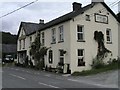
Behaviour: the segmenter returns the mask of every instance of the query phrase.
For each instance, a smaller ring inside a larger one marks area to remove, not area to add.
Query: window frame
[[[49,50],[49,54],[48,59],[50,64],[54,63],[53,62],[53,50]]]
[[[21,40],[19,40],[19,48],[21,51]]]
[[[30,36],[30,46],[32,43],[32,36]]]
[[[85,42],[85,38],[84,31],[84,25],[77,25],[77,41],[80,42]],[[80,32],[79,33],[78,28],[81,28],[82,26],[82,32]],[[82,35],[82,39],[79,39],[79,35]]]
[[[59,31],[59,42],[64,42],[64,29],[63,25],[62,25],[58,27]]]
[[[90,21],[90,15],[86,14],[85,17],[86,21]]]
[[[51,44],[55,44],[56,42],[56,28],[54,28],[51,30],[52,36],[51,34],[52,42]],[[55,40],[55,41],[54,42],[54,40]]]
[[[64,63],[64,58],[63,49],[59,49],[59,61],[62,66]],[[62,62],[61,60],[62,58]]]
[[[25,49],[25,39],[23,39],[23,49]]]
[[[110,28],[107,28],[106,31],[106,40],[107,44],[112,44],[112,32]],[[109,35],[107,35],[107,31],[109,31]],[[108,40],[109,37],[110,40]]]
[[[78,61],[77,65],[78,67],[81,66],[85,66],[85,50],[83,49],[77,49],[77,61]],[[82,50],[82,55],[79,55],[80,51],[79,53],[79,50]],[[78,63],[81,61],[78,60],[81,60],[82,64]]]

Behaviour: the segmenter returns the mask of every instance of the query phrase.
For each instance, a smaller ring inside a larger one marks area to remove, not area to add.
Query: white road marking
[[[26,79],[20,76],[19,76],[12,74],[8,74],[10,75],[21,79],[26,80]]]
[[[101,87],[110,88],[108,87],[113,88],[118,88],[118,86],[114,85],[105,85],[99,84],[92,82],[85,81],[81,80],[69,79],[66,80],[77,82],[82,83],[83,83],[91,85],[93,85]]]
[[[52,85],[51,85],[39,82],[39,84],[50,87],[55,88],[60,88]]]

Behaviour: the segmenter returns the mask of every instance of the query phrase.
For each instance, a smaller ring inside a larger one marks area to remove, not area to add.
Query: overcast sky
[[[84,6],[91,3],[91,0],[46,0],[48,1],[44,0],[40,0],[20,10],[8,15],[8,16],[1,18],[0,19],[1,24],[2,22],[2,29],[1,29],[2,31],[11,32],[13,34],[17,34],[21,21],[28,22],[30,22],[39,23],[39,19],[44,19],[46,23],[47,22],[60,16],[72,11],[72,3],[76,1],[77,2],[82,3],[82,6]],[[19,0],[21,1],[15,0],[0,0],[0,17],[3,15],[8,13],[33,1],[35,0]],[[118,13],[118,5],[114,5],[116,6],[110,7],[115,13]],[[109,5],[114,2],[116,1],[116,2],[120,0],[104,0],[107,4],[108,5]]]

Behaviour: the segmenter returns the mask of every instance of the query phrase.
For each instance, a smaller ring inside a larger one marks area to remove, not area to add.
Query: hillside
[[[2,44],[17,44],[17,35],[12,35],[12,34],[8,32],[0,32],[0,36],[1,34],[2,33]],[[1,42],[0,41],[0,43],[1,43]]]

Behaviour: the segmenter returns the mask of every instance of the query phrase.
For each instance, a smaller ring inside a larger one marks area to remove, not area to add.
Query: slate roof
[[[39,24],[31,23],[21,22],[21,24],[24,28],[26,35],[29,35],[34,33],[38,30],[41,31],[48,28],[61,23],[71,20],[75,17],[81,14],[82,14],[87,10],[91,8],[95,5],[99,3],[100,3],[114,16],[117,20],[118,21],[117,17],[111,9],[103,2],[94,2],[90,4],[89,4],[86,6],[81,8],[81,9],[77,11],[73,11],[66,14],[51,21],[47,23],[43,24]],[[19,29],[18,36],[20,31]]]
[[[22,26],[25,31],[25,33],[27,36],[33,33],[34,33],[39,30],[40,27],[44,25],[42,24],[40,24],[28,22],[21,22],[17,36],[18,35],[19,35],[21,28]]]
[[[68,21],[79,15],[83,13],[87,10],[91,8],[95,5],[99,3],[100,3],[113,15],[117,20],[118,22],[118,20],[116,16],[112,10],[103,2],[93,2],[93,3],[86,5],[88,6],[82,7],[83,8],[77,11],[73,11],[60,17],[53,20],[47,23],[42,27],[40,27],[39,31],[40,29],[40,31],[50,27],[61,23],[64,22]]]

